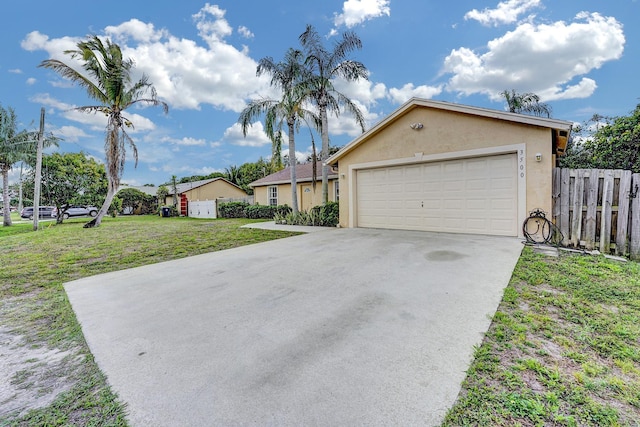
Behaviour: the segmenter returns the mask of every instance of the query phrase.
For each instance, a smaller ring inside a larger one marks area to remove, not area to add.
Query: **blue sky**
[[[3,36],[0,45],[0,102],[15,109],[23,128],[36,128],[41,106],[47,110],[47,130],[63,138],[59,151],[84,152],[103,160],[104,118],[70,111],[73,107],[93,104],[82,89],[37,66],[43,59],[54,58],[71,62],[62,52],[90,34],[112,38],[136,64],[136,71],[147,74],[170,109],[166,117],[159,108],[134,109],[128,113],[137,128],[131,134],[139,150],[139,163],[135,169],[130,155],[122,181],[131,185],[166,183],[173,174],[179,177],[210,173],[270,155],[271,145],[257,122],[245,139],[237,124],[238,115],[251,98],[275,95],[266,78],[255,77],[257,61],[268,55],[279,61],[289,47],[299,47],[298,37],[310,23],[332,43],[342,31],[355,31],[364,46],[351,57],[364,63],[370,72],[369,80],[350,84],[336,81],[336,86],[361,107],[369,128],[413,96],[504,110],[499,94],[504,89],[538,93],[553,108],[553,118],[581,122],[594,115],[627,115],[639,101],[637,74],[640,64],[639,1],[631,0],[569,2],[558,0],[452,1],[419,0],[231,1],[207,2],[189,0],[129,1],[114,0],[104,4],[75,0],[8,1],[3,7]],[[344,145],[360,133],[352,119],[345,114],[330,120],[331,145]],[[296,137],[296,149],[303,159],[310,151],[310,134],[303,130]]]

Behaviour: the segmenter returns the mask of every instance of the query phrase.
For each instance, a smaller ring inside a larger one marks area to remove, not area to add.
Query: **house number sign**
[[[520,179],[525,177],[525,150],[521,148],[518,152],[518,165]]]

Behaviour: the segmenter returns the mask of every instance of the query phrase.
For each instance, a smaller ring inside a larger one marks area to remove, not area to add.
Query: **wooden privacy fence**
[[[573,169],[555,168],[553,172],[553,206],[552,219],[563,235],[562,246],[580,247],[590,250],[598,249],[601,253],[628,256],[635,260],[640,259],[640,195],[638,189],[640,185],[640,174],[625,170]]]

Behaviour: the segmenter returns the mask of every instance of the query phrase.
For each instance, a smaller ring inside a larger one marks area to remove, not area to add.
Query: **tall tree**
[[[349,81],[356,81],[360,79],[368,79],[368,73],[366,67],[360,62],[348,59],[349,52],[362,48],[361,40],[354,32],[345,32],[341,39],[335,42],[331,50],[325,48],[322,38],[312,25],[307,25],[306,29],[299,37],[305,56],[305,64],[309,71],[308,82],[310,89],[312,102],[317,106],[321,124],[321,132],[322,146],[320,160],[324,161],[328,157],[329,145],[328,112],[334,113],[338,117],[342,106],[353,115],[364,133],[365,127],[365,121],[361,111],[347,96],[335,89],[333,82],[337,77]],[[322,173],[322,203],[328,203],[328,182],[329,166],[323,164]]]
[[[14,110],[10,107],[6,109],[0,105],[0,173],[2,177],[3,185],[3,226],[12,226],[10,215],[10,199],[9,192],[8,175],[14,164],[20,161],[24,161],[30,163],[34,163],[36,155],[37,146],[38,132],[33,131],[29,132],[25,130],[18,132],[17,127],[17,117]],[[58,140],[50,135],[43,136],[45,146],[56,145]]]
[[[136,164],[138,159],[137,148],[133,140],[127,133],[125,128],[133,128],[133,123],[122,114],[127,108],[139,103],[163,107],[165,113],[168,113],[168,105],[157,98],[156,91],[145,74],[136,82],[132,82],[133,59],[124,59],[120,47],[108,39],[105,44],[98,36],[94,35],[87,40],[77,43],[77,49],[64,51],[74,59],[79,58],[86,74],[82,74],[62,61],[51,59],[43,61],[40,66],[54,71],[85,89],[90,97],[100,104],[78,107],[74,109],[86,113],[101,113],[107,116],[105,143],[106,165],[108,184],[108,190],[105,200],[96,217],[84,226],[87,227],[99,226],[103,217],[107,213],[121,180],[126,158],[125,145],[130,144]]]
[[[57,222],[61,224],[70,205],[94,205],[102,201],[107,191],[107,181],[104,165],[82,153],[55,153],[43,157],[42,168],[42,194],[49,204],[55,205],[58,210]],[[29,180],[33,182],[33,175]]]
[[[581,134],[581,142],[573,141],[564,157],[560,158],[561,167],[582,168],[617,169],[630,170],[635,173],[640,173],[640,103],[628,116],[608,118],[597,114],[583,126],[578,128],[577,133],[585,129],[588,135]]]
[[[548,104],[540,102],[540,97],[534,93],[517,93],[513,88],[511,91],[505,90],[500,94],[506,101],[508,110],[513,113],[524,114],[522,113],[532,114],[536,116],[543,116],[550,117],[552,109]]]
[[[9,191],[8,174],[14,163],[21,160],[22,150],[25,148],[23,144],[16,144],[17,128],[17,118],[14,110],[10,107],[6,109],[0,105],[0,170],[3,182],[3,226],[12,226],[10,215],[10,202]]]
[[[246,137],[248,129],[256,118],[265,114],[265,132],[272,142],[277,140],[277,133],[281,132],[285,123],[288,130],[289,157],[295,160],[295,134],[300,125],[301,121],[316,127],[319,125],[319,120],[315,114],[304,107],[304,102],[309,96],[310,91],[306,83],[305,69],[302,63],[303,59],[302,52],[294,49],[289,49],[286,53],[283,61],[276,63],[269,57],[262,58],[257,68],[257,75],[267,74],[271,76],[271,85],[281,90],[281,96],[280,100],[268,99],[258,99],[250,102],[248,106],[242,111],[238,120],[242,127],[243,133]],[[292,210],[294,214],[298,213],[297,184],[295,167],[290,167]]]
[[[237,185],[240,185],[241,177],[240,172],[238,167],[234,165],[232,165],[226,168],[225,167],[225,172],[224,174],[226,179],[230,182]]]

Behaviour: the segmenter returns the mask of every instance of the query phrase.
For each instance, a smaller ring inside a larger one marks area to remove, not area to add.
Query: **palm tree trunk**
[[[1,170],[3,183],[3,226],[11,226],[12,224],[10,213],[10,201],[9,194],[8,177],[8,173],[9,169],[2,166]]]
[[[103,204],[99,210],[95,218],[94,218],[82,227],[87,228],[99,227],[103,218],[108,212],[112,202],[117,190],[118,183],[113,181],[111,177],[107,174],[108,186],[108,190]]]
[[[322,203],[325,204],[328,202],[328,178],[329,166],[324,162],[328,156],[329,150],[328,123],[327,112],[326,105],[320,105],[319,111],[321,120],[321,129],[322,147],[320,159],[322,162]]]
[[[291,121],[288,121],[288,127],[289,135],[288,133],[289,143],[289,156],[291,184],[292,213],[295,215],[299,212],[298,206],[297,193],[296,166],[297,161],[296,160],[295,143],[294,139],[295,131],[295,122]]]

